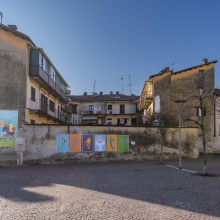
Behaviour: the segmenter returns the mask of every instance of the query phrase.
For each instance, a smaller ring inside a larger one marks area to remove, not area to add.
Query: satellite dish
[[[70,90],[66,90],[66,94],[69,95],[71,94],[71,91]]]

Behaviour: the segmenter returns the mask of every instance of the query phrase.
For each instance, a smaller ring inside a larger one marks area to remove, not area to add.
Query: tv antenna
[[[173,61],[172,66],[172,72],[174,70],[173,67],[175,63]]]
[[[131,94],[131,87],[132,83],[131,85],[131,79],[129,74],[129,84],[126,86],[129,86],[130,90],[130,96]]]
[[[123,84],[123,78],[119,78],[122,80],[122,95],[124,91]]]
[[[93,94],[95,94],[96,86],[96,80],[94,81],[93,90]]]
[[[1,23],[2,24],[3,12],[0,11]]]

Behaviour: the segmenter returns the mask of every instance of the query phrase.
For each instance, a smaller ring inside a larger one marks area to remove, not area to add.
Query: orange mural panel
[[[69,148],[70,152],[81,152],[81,134],[70,134],[70,146]]]
[[[113,152],[117,151],[118,142],[117,135],[107,135],[107,151],[109,152]]]

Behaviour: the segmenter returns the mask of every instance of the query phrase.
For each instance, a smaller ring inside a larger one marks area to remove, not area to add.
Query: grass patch
[[[0,147],[15,147],[15,139],[3,139],[5,140],[0,140]]]

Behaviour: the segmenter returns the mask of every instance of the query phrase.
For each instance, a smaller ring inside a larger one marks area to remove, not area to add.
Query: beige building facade
[[[76,121],[78,124],[93,125],[140,125],[142,120],[142,114],[138,111],[137,104],[140,96],[119,94],[119,92],[114,93],[110,91],[110,94],[103,94],[102,92],[89,95],[85,92],[83,95],[77,96],[73,95],[68,97],[71,99],[70,105],[75,109],[75,114],[72,114],[70,121],[69,119],[70,124],[74,124]]]
[[[8,25],[0,24],[0,74],[2,79],[0,82],[0,110],[17,110],[19,118],[19,127],[25,124],[54,124],[65,123],[67,118],[67,113],[65,107],[67,103],[67,91],[68,85],[51,61],[47,56],[42,48],[37,47],[31,39],[26,35],[18,31],[16,25]]]

